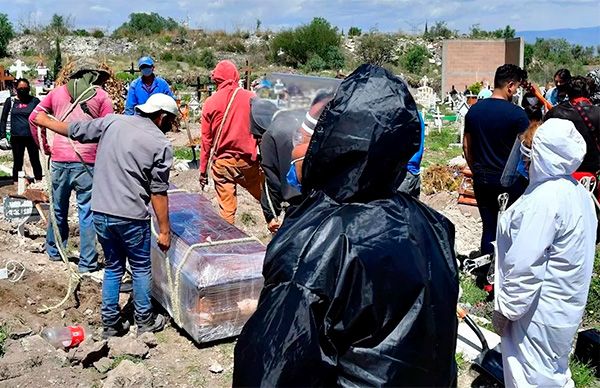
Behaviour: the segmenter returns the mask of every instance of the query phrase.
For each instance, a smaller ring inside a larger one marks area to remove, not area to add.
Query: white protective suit
[[[589,289],[593,267],[597,221],[593,202],[588,191],[570,176],[581,164],[586,151],[586,143],[570,121],[559,119],[550,119],[539,127],[533,139],[529,172],[530,183],[524,194],[500,218],[497,239],[496,299],[494,308],[510,320],[501,341],[505,383],[506,387],[574,387],[568,365],[568,356],[583,315]]]

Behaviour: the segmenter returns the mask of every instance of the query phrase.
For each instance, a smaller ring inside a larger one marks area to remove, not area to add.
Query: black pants
[[[13,158],[13,179],[16,183],[18,179],[18,172],[22,170],[23,167],[25,150],[27,150],[34,174],[36,180],[42,180],[42,169],[39,157],[38,148],[32,136],[11,136],[11,142]]]
[[[507,207],[511,205],[523,194],[527,186],[527,181],[520,179],[512,186],[508,188],[502,186],[498,183],[493,183],[479,182],[474,178],[473,186],[478,208],[481,216],[483,230],[481,240],[481,254],[488,254],[494,251],[492,243],[496,240],[496,234],[498,215],[500,208],[498,201],[498,196],[503,193],[508,193],[509,197]]]

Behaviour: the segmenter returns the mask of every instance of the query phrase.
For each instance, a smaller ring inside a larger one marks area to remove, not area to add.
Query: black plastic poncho
[[[320,117],[305,160],[303,188],[306,198],[302,205],[290,215],[268,248],[263,272],[265,283],[257,309],[242,331],[235,350],[234,386],[448,386],[454,383],[456,376],[454,357],[457,331],[456,306],[458,294],[458,280],[454,252],[454,227],[447,219],[411,197],[395,191],[397,174],[417,149],[420,139],[420,126],[415,103],[404,82],[380,67],[363,65],[343,82],[334,99]]]

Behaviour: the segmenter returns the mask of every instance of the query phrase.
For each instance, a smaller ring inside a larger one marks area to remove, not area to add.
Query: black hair
[[[497,68],[494,78],[494,89],[500,89],[507,85],[510,82],[518,82],[520,83],[527,80],[527,72],[516,65],[510,64],[505,64]]]
[[[529,105],[525,107],[524,108],[525,112],[530,122],[537,121],[542,121],[543,115],[542,109],[541,106],[537,105]]]
[[[24,78],[20,78],[16,80],[14,86],[15,84],[15,89],[17,85],[22,82],[25,83],[30,89],[30,83],[28,79]]]
[[[569,83],[572,78],[569,70],[565,68],[561,68],[555,73],[554,78],[558,77],[561,80],[566,83]]]
[[[148,118],[153,121],[162,114],[168,112],[165,112],[161,110],[159,110],[155,112],[147,113],[137,109],[138,115],[144,118]]]
[[[569,98],[585,97],[588,98],[590,97],[590,84],[588,78],[583,76],[576,76],[570,79],[568,86],[568,94]]]

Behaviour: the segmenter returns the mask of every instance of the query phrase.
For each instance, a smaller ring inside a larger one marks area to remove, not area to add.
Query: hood
[[[543,123],[537,130],[533,138],[531,150],[531,163],[529,171],[530,179],[530,183],[538,183],[558,177],[569,176],[574,173],[581,164],[586,153],[586,145],[585,141],[572,122],[568,120],[553,118]]]
[[[236,83],[239,81],[239,73],[236,65],[232,62],[228,60],[224,60],[219,62],[211,73],[211,77],[215,83],[220,84],[226,81],[232,81]]]
[[[366,202],[391,196],[395,193],[398,174],[410,158],[418,149],[420,142],[420,124],[416,104],[405,83],[382,67],[366,64],[361,66],[342,82],[335,96],[322,113],[315,128],[303,165],[303,193],[308,194],[314,190],[320,190],[339,202]]]

